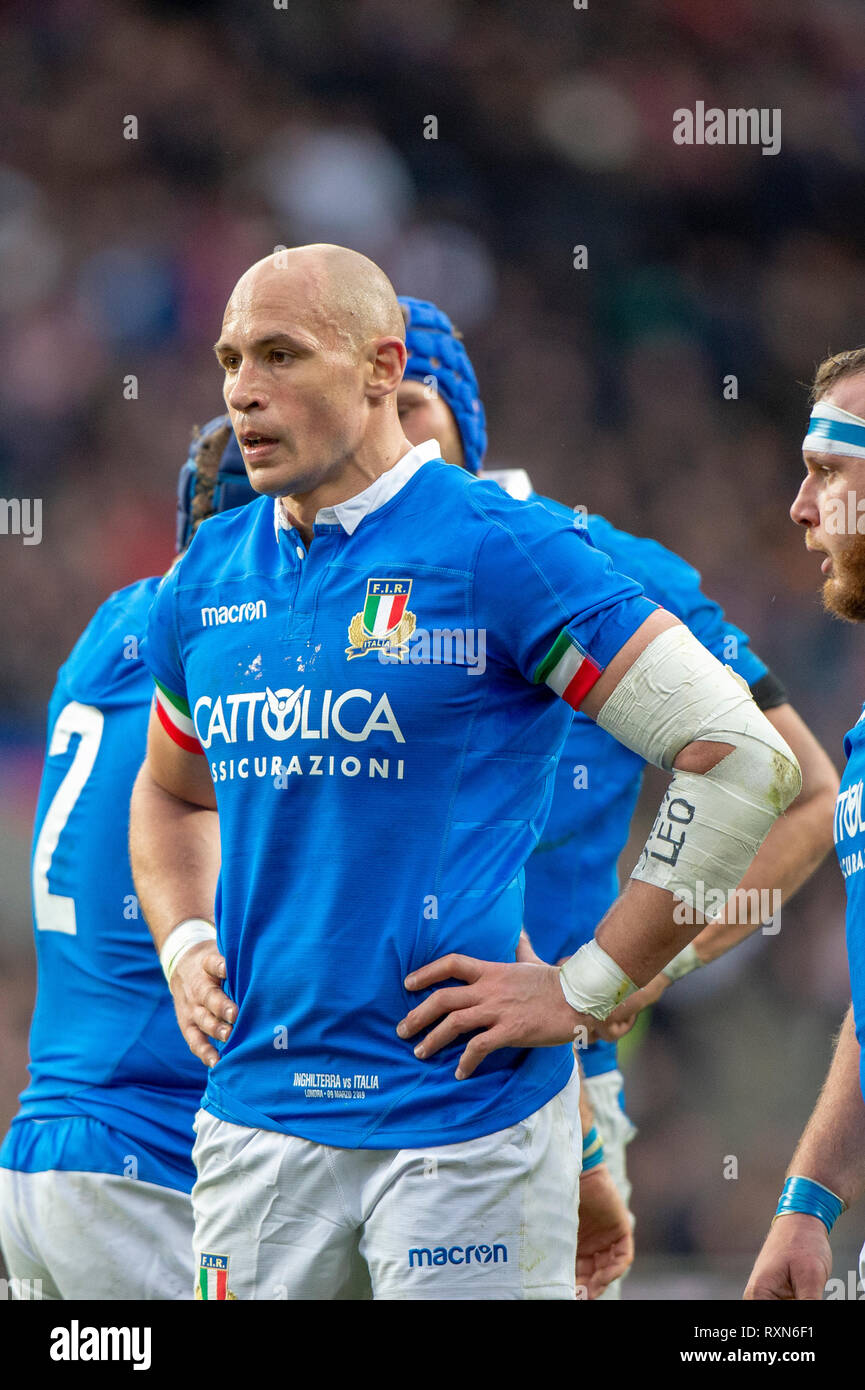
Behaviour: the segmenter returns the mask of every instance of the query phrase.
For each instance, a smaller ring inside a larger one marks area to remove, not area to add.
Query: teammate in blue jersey
[[[792,1159],[773,1223],[751,1275],[744,1297],[762,1300],[820,1300],[831,1272],[832,1256],[829,1235],[839,1214],[865,1193],[865,1052],[865,817],[862,804],[865,779],[865,705],[843,743],[847,760],[833,818],[836,850],[846,889],[846,932],[852,996],[824,1086]],[[865,540],[860,519],[865,507],[865,347],[828,357],[817,369],[811,394],[813,409],[803,448],[806,476],[790,511],[794,521],[806,528],[806,548],[822,555],[823,599],[825,610],[847,622],[865,622]],[[860,1281],[865,1279],[865,1246],[860,1261]]]
[[[134,892],[127,850],[129,798],[144,753],[153,686],[138,649],[159,578],[146,578],[114,594],[99,608],[59,672],[49,706],[47,755],[38,799],[32,861],[33,914],[38,967],[38,989],[30,1042],[30,1082],[0,1153],[0,1241],[15,1291],[40,1289],[43,1299],[178,1299],[191,1297],[192,1241],[192,1126],[204,1083],[204,1069],[178,1036],[173,1003]],[[180,480],[177,550],[185,548],[194,525],[212,511],[240,505],[253,496],[234,436],[221,416],[195,439]]]
[[[392,287],[376,265],[343,247],[283,250],[250,268],[232,291],[216,348],[230,414],[259,503],[207,522],[158,592],[149,620],[144,655],[157,681],[157,708],[132,803],[130,829],[134,877],[190,1045],[212,1068],[196,1132],[194,1206],[200,1295],[209,1298],[574,1298],[578,1113],[572,1039],[660,970],[697,931],[674,921],[675,894],[707,864],[713,888],[736,884],[775,820],[797,794],[802,778],[792,753],[731,674],[570,524],[442,462],[436,440],[412,448],[399,425],[395,393],[405,366],[404,324]],[[546,817],[558,754],[577,705],[673,774],[633,881],[587,944],[563,968],[515,961],[523,914],[524,866]],[[402,1019],[423,973],[470,981],[435,993]],[[420,1044],[408,1034],[445,1011],[448,1017]],[[213,923],[216,810],[222,855]]]
[[[786,899],[804,882],[832,846],[832,813],[838,780],[829,758],[791,708],[781,684],[751,650],[747,636],[725,618],[720,607],[703,594],[698,571],[657,542],[625,533],[597,514],[585,517],[535,493],[525,469],[481,472],[486,445],[486,421],[473,369],[465,347],[444,312],[426,301],[403,297],[408,360],[397,398],[406,438],[415,443],[434,434],[446,460],[497,482],[515,498],[534,499],[568,523],[588,526],[593,542],[610,556],[616,569],[638,580],[648,596],[681,619],[707,648],[748,682],[756,701],[778,727],[797,756],[803,771],[803,790],[784,818],[775,825],[731,907],[698,937],[681,964],[693,968],[723,953],[760,923],[758,887],[769,884]],[[618,894],[617,861],[624,848],[645,765],[643,759],[617,741],[583,713],[574,714],[558,766],[549,818],[526,868],[525,926],[532,945],[544,960],[559,962],[591,938],[595,926]],[[594,1120],[602,1138],[605,1161],[626,1203],[630,1195],[625,1148],[634,1131],[622,1106],[622,1076],[617,1067],[615,1041],[597,1040],[579,1051]],[[623,1005],[617,1017],[633,1019],[639,1006],[654,999],[681,973],[673,966]],[[601,1166],[592,1166],[580,1189],[583,1205],[600,1200]],[[614,1236],[618,1217],[611,1207],[605,1217]],[[604,1296],[616,1296],[617,1285]]]

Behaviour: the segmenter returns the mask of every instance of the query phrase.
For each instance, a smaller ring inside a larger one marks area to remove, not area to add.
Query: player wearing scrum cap
[[[837,801],[834,823],[836,849],[846,888],[846,930],[852,1001],[843,1023],[823,1089],[791,1161],[771,1229],[755,1263],[744,1297],[753,1300],[820,1300],[831,1272],[832,1256],[829,1235],[840,1212],[860,1199],[865,1189],[865,1056],[862,1045],[865,1022],[865,823],[862,804],[865,775],[865,707],[843,742],[847,760]],[[789,513],[806,530],[805,547],[823,556],[823,603],[828,612],[848,622],[865,622],[865,525],[858,522],[865,509],[865,347],[831,356],[818,367],[812,390],[813,410],[802,450],[807,473]],[[865,1276],[865,1246],[860,1261],[860,1280]]]
[[[560,961],[591,938],[596,923],[618,895],[617,866],[646,763],[580,712],[574,716],[558,765],[550,816],[526,868],[525,926],[532,944],[544,960]],[[783,687],[751,649],[747,635],[724,619],[721,609],[702,593],[698,572],[663,546],[614,528],[605,518],[593,514],[587,521],[593,541],[610,556],[616,569],[638,579],[648,596],[681,619],[709,650],[747,682],[757,703],[794,750],[804,773],[802,791],[785,816],[774,826],[741,885],[735,902],[751,906],[747,891],[770,884],[788,899],[831,848],[833,806],[838,780],[831,762],[789,704]],[[435,435],[446,460],[496,482],[513,496],[529,499],[570,521],[575,514],[534,492],[528,474],[520,468],[481,473],[486,445],[486,420],[473,368],[464,344],[446,315],[432,303],[403,297],[408,359],[398,398],[402,427],[412,443]],[[598,1039],[578,1052],[585,1074],[583,1091],[585,1146],[580,1188],[581,1207],[578,1261],[591,1296],[605,1275],[629,1257],[626,1224],[606,1185],[611,1174],[625,1203],[631,1194],[626,1169],[626,1146],[634,1132],[623,1107],[622,1076],[616,1065],[616,1042]],[[619,1033],[643,1006],[689,970],[719,956],[760,925],[759,913],[746,911],[717,919],[645,990],[636,992],[617,1012]],[[602,1296],[618,1297],[618,1280]],[[521,959],[532,959],[524,943]]]
[[[171,985],[184,1034],[211,1069],[194,1151],[196,1251],[208,1296],[249,1298],[574,1299],[577,1086],[572,1038],[657,974],[698,930],[675,922],[675,894],[704,876],[713,892],[735,888],[772,825],[801,789],[797,760],[736,678],[573,527],[445,464],[434,441],[412,447],[400,427],[395,396],[406,362],[403,319],[391,284],[371,261],[345,248],[307,245],[266,258],[243,275],[229,298],[217,347],[227,404],[259,502],[206,525],[160,588],[149,618],[144,655],[158,683],[159,708],[132,801],[130,838],[136,886],[159,951],[174,962]],[[546,815],[557,757],[577,706],[673,777],[636,874],[597,932],[563,968],[514,961],[522,923],[523,869]],[[415,628],[484,633],[485,665],[408,658]],[[436,992],[405,1016],[411,991],[455,977],[470,983]],[[221,845],[216,954],[210,936],[217,845]]]
[[[192,1127],[204,1083],[204,1071],[177,1033],[172,1001],[135,897],[127,853],[129,798],[145,745],[153,684],[136,646],[161,579],[148,577],[114,594],[99,608],[59,672],[48,712],[48,745],[36,816],[32,873],[34,926],[39,981],[30,1039],[30,1081],[0,1152],[0,1238],[14,1296],[50,1299],[189,1299],[192,1275]],[[182,553],[202,519],[248,501],[253,495],[234,436],[224,415],[197,432],[179,479],[176,551]]]

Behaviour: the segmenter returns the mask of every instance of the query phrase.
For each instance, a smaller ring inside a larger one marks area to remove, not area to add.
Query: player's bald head
[[[236,322],[242,325],[252,315],[272,318],[275,326],[284,318],[286,327],[309,332],[320,344],[356,352],[372,339],[389,336],[405,338],[404,320],[393,286],[378,265],[362,254],[348,248],[329,244],[312,244],[278,251],[254,263],[239,279],[225,308],[224,331]]]
[[[358,252],[332,245],[311,245],[277,251],[252,265],[238,281],[227,304],[216,354],[224,373],[223,395],[254,489],[273,496],[342,498],[361,490],[380,472],[382,459],[395,460],[407,444],[399,422],[397,391],[406,364],[405,325],[392,285],[378,266]]]

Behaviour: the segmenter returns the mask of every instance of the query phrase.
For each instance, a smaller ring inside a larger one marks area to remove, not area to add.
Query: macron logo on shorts
[[[501,1255],[503,1264],[508,1262],[507,1246],[500,1244],[480,1244],[476,1245],[427,1248],[416,1247],[409,1250],[409,1268],[428,1266],[457,1265],[475,1263],[481,1264],[498,1263]]]

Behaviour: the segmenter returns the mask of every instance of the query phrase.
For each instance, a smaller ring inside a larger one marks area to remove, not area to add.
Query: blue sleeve
[[[140,654],[156,682],[166,690],[184,699],[186,695],[186,681],[177,630],[176,613],[178,575],[180,565],[179,561],[169,570],[160,583],[148,615],[145,635],[140,648]]]
[[[655,609],[635,580],[615,571],[609,557],[597,548],[587,534],[535,503],[514,501],[501,492],[497,498],[486,493],[476,501],[490,523],[478,552],[475,575],[476,610],[488,628],[489,653],[516,667],[528,682],[546,683],[576,709],[603,669]]]
[[[752,650],[747,634],[726,619],[721,607],[702,592],[700,573],[679,556],[654,540],[637,537],[617,530],[603,518],[590,516],[589,527],[596,544],[608,553],[616,567],[640,582],[648,596],[681,620],[713,655],[733,668],[752,688],[767,676],[768,668]]]

